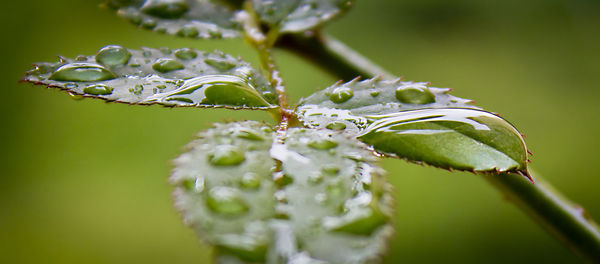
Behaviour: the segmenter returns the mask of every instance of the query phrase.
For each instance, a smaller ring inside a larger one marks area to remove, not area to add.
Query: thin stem
[[[347,81],[351,80],[359,76],[365,77],[380,76],[383,78],[391,79],[395,78],[394,75],[386,71],[368,59],[336,39],[330,36],[317,32],[308,32],[303,35],[287,35],[281,36],[275,46],[281,48],[291,51],[308,60],[314,63],[335,76]]]
[[[591,263],[600,263],[600,227],[587,215],[582,207],[575,205],[552,187],[549,183],[543,180],[539,175],[535,177],[535,183],[533,184],[520,175],[503,173],[505,174],[483,176],[520,208],[537,221],[553,235],[558,239],[563,242],[577,254]],[[319,33],[311,33],[303,36],[286,35],[275,46],[293,51],[298,54],[340,78],[347,80],[353,79],[357,76],[371,78],[378,75],[389,78],[394,76],[356,52],[333,38]]]
[[[565,244],[578,255],[592,263],[600,263],[600,230],[598,226],[582,207],[570,201],[560,193],[546,181],[538,176],[534,176],[536,184],[532,184],[520,175],[514,174],[503,173],[495,175],[484,175],[484,178],[500,190],[508,199],[547,229],[551,233]]]

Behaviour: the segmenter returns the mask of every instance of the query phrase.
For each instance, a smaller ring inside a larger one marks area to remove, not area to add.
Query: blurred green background
[[[32,61],[55,61],[55,55],[93,54],[108,43],[130,47],[191,47],[207,50],[219,49],[257,63],[255,53],[240,40],[192,41],[138,30],[109,11],[97,8],[100,1],[35,0],[5,2],[2,9],[1,74],[2,103],[0,109],[1,168],[0,199],[0,263],[207,263],[210,259],[210,248],[199,242],[191,230],[183,226],[171,203],[171,187],[165,182],[171,168],[169,162],[197,132],[223,120],[268,119],[267,114],[221,110],[172,109],[111,104],[89,99],[77,101],[58,91],[17,83]],[[328,27],[327,31],[389,70],[410,80],[431,81],[435,87],[452,87],[456,96],[475,99],[480,107],[500,113],[527,135],[526,141],[533,152],[533,167],[567,195],[587,208],[591,215],[600,218],[600,182],[597,153],[600,148],[600,88],[600,2],[589,0],[517,0],[495,1],[465,0],[407,0],[371,1],[361,0],[349,14]],[[467,173],[454,173],[395,160],[385,160],[382,165],[389,171],[388,177],[395,187],[397,232],[384,263],[579,263],[578,259],[531,220],[510,204],[479,176]],[[290,53],[276,52],[292,99],[296,100],[337,80]]]

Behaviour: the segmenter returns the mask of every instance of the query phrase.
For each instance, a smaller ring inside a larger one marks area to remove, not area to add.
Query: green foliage
[[[126,49],[119,46],[108,46],[103,48],[94,56],[80,56],[74,59],[62,58],[57,63],[39,63],[34,65],[34,69],[28,72],[25,81],[61,89],[73,94],[132,104],[159,104],[167,106],[212,107],[267,109],[277,107],[277,97],[274,90],[262,75],[245,62],[220,52],[209,53],[186,48],[171,50],[167,48],[157,49],[143,48],[139,50]]]
[[[500,117],[480,110],[470,104],[470,100],[460,98],[447,94],[452,90],[430,87],[425,83],[403,82],[399,79],[390,81],[374,78],[362,81],[353,80],[347,83],[338,83],[314,94],[305,99],[298,108],[301,121],[310,127],[344,130],[384,153],[391,153],[411,161],[422,162],[442,168],[475,171],[518,171],[527,175],[527,150],[519,132],[511,125]]]
[[[145,0],[108,0],[105,4],[109,7],[115,9],[120,16],[126,19],[138,27],[158,32],[191,38],[227,38],[243,36],[242,23],[236,14],[244,11],[242,1],[226,0]],[[252,0],[251,6],[261,22],[284,33],[301,32],[318,26],[342,14],[352,6],[352,0],[290,0],[282,1],[260,0]]]
[[[171,177],[171,182],[176,185],[175,204],[183,214],[184,222],[193,227],[204,239],[217,247],[219,263],[254,262],[285,263],[291,261],[306,260],[351,263],[361,263],[379,258],[385,248],[385,240],[392,234],[389,219],[391,215],[389,186],[382,179],[382,170],[374,165],[375,157],[358,141],[340,133],[324,130],[290,129],[281,141],[277,139],[269,126],[256,122],[249,121],[241,123],[219,124],[199,135],[200,139],[191,143],[188,151],[175,160],[176,167]],[[330,245],[336,245],[332,251]]]
[[[57,63],[37,63],[23,81],[61,89],[72,94],[131,104],[269,110],[280,123],[275,127],[254,121],[220,124],[199,134],[199,139],[190,143],[186,152],[177,158],[170,181],[174,186],[175,205],[182,214],[184,223],[192,227],[197,234],[216,249],[215,261],[221,263],[376,263],[384,252],[391,233],[392,201],[390,190],[373,150],[447,169],[527,173],[527,154],[524,142],[517,130],[502,118],[470,105],[470,101],[449,95],[450,89],[434,88],[425,83],[373,79],[336,84],[305,98],[295,110],[287,109],[286,94],[270,50],[279,33],[299,33],[318,27],[347,10],[353,4],[350,0],[239,1],[229,0],[109,0],[105,4],[136,25],[159,32],[194,38],[218,38],[260,35],[250,41],[258,51],[267,79],[247,63],[218,51],[210,53],[185,48],[173,50],[167,48],[134,50],[116,46],[103,47],[95,56],[79,56],[73,59],[61,58]]]

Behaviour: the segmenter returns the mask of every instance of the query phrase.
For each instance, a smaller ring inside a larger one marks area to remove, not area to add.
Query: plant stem
[[[578,255],[592,263],[600,263],[600,230],[598,226],[585,211],[582,207],[570,201],[560,193],[546,181],[537,176],[533,185],[520,175],[506,173],[496,174],[484,175],[484,178],[500,190],[507,198],[530,216],[536,220],[558,239],[562,241],[572,250]]]
[[[509,198],[515,204],[538,222],[559,240],[563,242],[578,255],[592,263],[600,263],[600,228],[585,212],[583,208],[572,203],[539,176],[535,177],[535,183],[533,184],[520,175],[504,173],[483,176]],[[333,38],[320,33],[311,32],[303,36],[291,35],[283,36],[276,46],[292,51],[296,53],[342,79],[350,80],[358,76],[369,78],[380,75],[389,78],[393,78],[393,76],[369,60]]]
[[[332,37],[318,32],[308,32],[303,35],[294,35],[290,34],[281,36],[275,46],[291,51],[308,60],[313,62],[325,70],[346,81],[352,80],[358,76],[367,77],[379,76],[390,79],[394,78],[394,76],[349,47]]]

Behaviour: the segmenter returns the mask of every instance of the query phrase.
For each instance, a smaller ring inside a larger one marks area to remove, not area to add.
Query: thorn
[[[531,156],[533,156],[533,153],[528,149],[527,148],[527,153]]]
[[[522,138],[526,138],[526,135],[522,133],[520,133],[520,134]]]
[[[518,174],[525,177],[533,184],[535,183],[535,181],[532,175],[527,171],[522,171],[520,170],[516,172]]]

